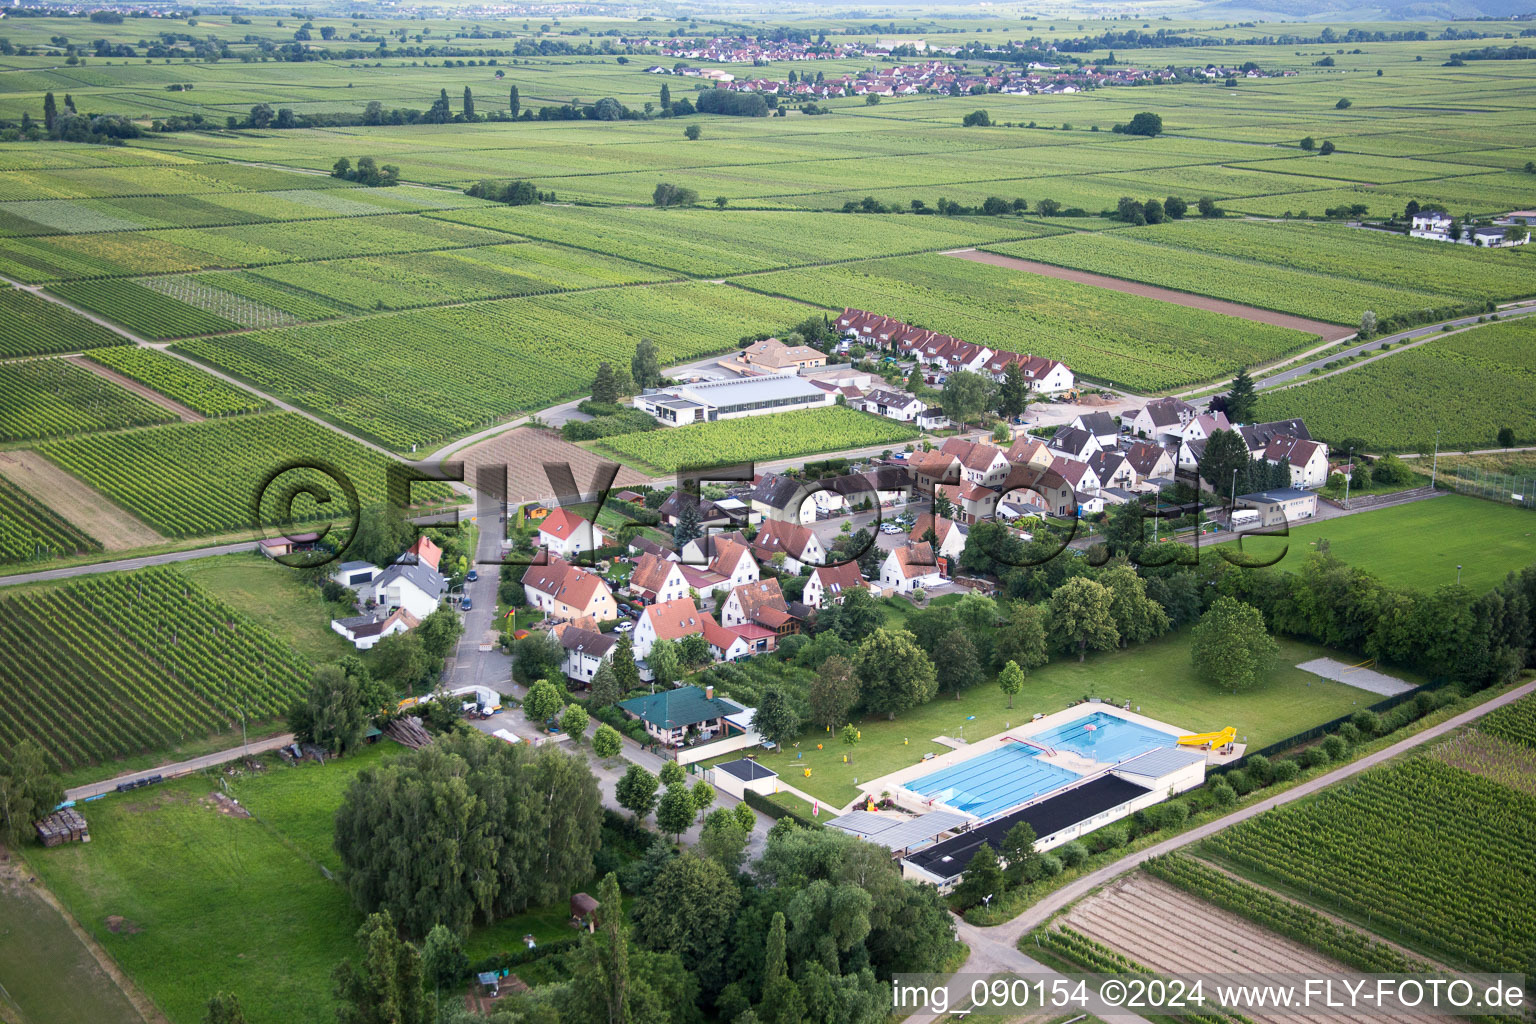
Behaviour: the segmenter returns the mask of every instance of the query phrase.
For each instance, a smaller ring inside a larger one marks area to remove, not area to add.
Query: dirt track
[[[1063,280],[1086,284],[1258,322],[1319,335],[1327,341],[1337,341],[1355,333],[1352,328],[1175,290],[1078,270],[971,249],[951,252],[947,255],[980,263],[1023,271]]]
[[[207,417],[137,381],[103,365],[81,356],[68,356],[68,361],[88,371],[112,382],[177,415],[184,422],[198,422]]]
[[[132,549],[166,542],[166,538],[84,483],[31,450],[17,449],[0,453],[0,473],[42,503],[100,542],[107,551]]]

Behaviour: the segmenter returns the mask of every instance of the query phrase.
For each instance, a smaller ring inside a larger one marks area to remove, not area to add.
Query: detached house
[[[1126,411],[1121,417],[1121,424],[1138,436],[1162,442],[1179,440],[1181,432],[1186,424],[1197,416],[1197,410],[1191,405],[1178,398],[1169,397],[1151,400],[1142,409]]]
[[[645,554],[639,559],[631,573],[628,585],[630,594],[649,604],[673,601],[688,596],[688,584],[678,562],[652,554]]]
[[[914,422],[925,407],[924,403],[912,395],[883,389],[877,389],[865,394],[862,405],[864,411],[902,422]]]
[[[786,635],[798,631],[798,623],[790,614],[777,579],[767,579],[735,588],[718,610],[722,626],[733,629],[751,624],[770,630],[777,635]]]
[[[568,625],[559,630],[558,638],[566,654],[564,673],[569,678],[585,684],[590,684],[599,667],[616,645],[617,641],[615,637],[572,625]]]
[[[1299,418],[1278,421],[1272,421],[1253,424],[1239,428],[1239,432],[1247,446],[1250,456],[1256,457],[1267,449],[1271,441],[1278,437],[1287,436],[1303,440],[1312,440],[1304,422]]]
[[[743,711],[740,705],[715,697],[712,686],[702,689],[696,686],[687,685],[620,702],[617,706],[626,714],[644,722],[647,733],[664,745],[676,745],[692,734],[706,740],[728,732],[727,718]]]
[[[932,547],[926,543],[908,541],[905,545],[892,549],[888,554],[881,568],[881,584],[896,593],[908,594],[917,589],[926,589],[941,585],[943,581]]]
[[[947,518],[936,516],[930,513],[926,513],[918,517],[909,535],[909,540],[913,542],[927,542],[934,545],[934,549],[937,555],[953,559],[958,557],[963,551],[968,535],[966,527]],[[928,541],[927,536],[931,529],[937,541]]]
[[[1174,459],[1165,448],[1160,445],[1136,441],[1124,450],[1126,461],[1135,473],[1139,483],[1145,483],[1150,480],[1172,479],[1175,473]]]
[[[908,457],[907,463],[918,491],[931,494],[937,485],[955,483],[961,478],[961,461],[953,455],[940,450],[914,452]]]
[[[618,617],[617,603],[607,585],[598,575],[567,563],[561,559],[551,558],[547,565],[529,565],[521,580],[529,603],[553,619],[563,622],[588,616],[597,622],[610,621]]]
[[[1102,411],[1077,415],[1068,426],[1087,432],[1092,435],[1102,449],[1114,446],[1120,434],[1120,426],[1114,417]]]
[[[999,485],[1006,477],[1010,466],[1006,451],[988,442],[972,442],[959,438],[947,438],[939,451],[953,456],[960,461],[960,472],[963,480],[983,487]]]
[[[437,608],[448,589],[447,582],[441,574],[427,566],[410,563],[397,563],[387,568],[360,589],[382,609],[403,609],[418,619],[424,618]]]
[[[815,521],[816,506],[798,479],[778,474],[767,474],[761,478],[750,494],[750,504],[753,515],[765,520],[805,523]]]
[[[725,628],[710,613],[703,613],[703,635],[710,648],[712,657],[716,662],[737,661],[756,653],[752,644],[739,633]]]
[[[756,582],[760,579],[759,565],[745,540],[721,539],[714,547],[714,554],[709,563],[710,570],[723,579],[725,586],[734,587]]]
[[[1067,426],[1058,429],[1047,447],[1053,456],[1084,463],[1103,448],[1093,433],[1085,429]]]
[[[603,544],[600,531],[587,520],[562,508],[556,508],[541,522],[538,530],[539,544],[545,547],[551,555],[564,559],[569,559],[582,552],[591,552]]]
[[[794,523],[770,520],[762,523],[752,543],[752,552],[760,563],[772,563],[775,555],[784,554],[782,564],[786,571],[798,574],[803,566],[821,564],[826,561],[826,552],[816,534],[808,528]]]
[[[413,563],[427,566],[435,571],[440,571],[440,561],[442,550],[436,543],[423,534],[396,561],[402,563]]]
[[[368,650],[385,637],[409,631],[419,625],[418,618],[403,608],[397,608],[390,612],[333,620],[331,624],[334,631],[352,643],[357,650]]]
[[[703,633],[702,617],[691,599],[684,598],[648,606],[641,615],[634,631],[633,646],[636,658],[642,659],[646,657],[658,639],[677,641],[685,637]]]
[[[1320,442],[1302,439],[1289,435],[1281,435],[1271,440],[1262,456],[1267,462],[1285,465],[1289,468],[1292,488],[1311,489],[1320,488],[1326,484],[1329,469],[1328,446]]]
[[[798,373],[805,370],[818,369],[826,366],[826,355],[817,349],[804,345],[789,346],[777,338],[770,338],[750,344],[741,354],[741,361],[763,372],[772,373]]]
[[[1042,499],[1047,513],[1062,517],[1073,515],[1075,501],[1073,488],[1059,472],[1052,468],[1042,469],[1027,465],[1016,465],[1005,480],[1000,497],[1000,501],[1025,504],[1040,507],[1034,498]]]
[[[814,609],[820,609],[829,604],[840,604],[845,594],[852,589],[867,589],[868,585],[862,576],[857,562],[849,562],[842,565],[818,567],[812,571],[803,591],[802,602]]]

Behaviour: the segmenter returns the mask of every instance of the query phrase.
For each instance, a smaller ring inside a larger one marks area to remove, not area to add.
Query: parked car
[[[474,582],[478,580],[478,571],[472,568],[468,572],[466,578],[467,582]]]
[[[634,628],[634,623],[630,621],[621,621],[616,625],[615,630],[622,633],[632,631]]]
[[[472,610],[473,605],[470,597],[466,595],[462,598],[460,607],[462,611],[468,611]]]
[[[898,534],[903,532],[901,528],[895,524],[890,522],[881,523],[880,532],[886,534]]]

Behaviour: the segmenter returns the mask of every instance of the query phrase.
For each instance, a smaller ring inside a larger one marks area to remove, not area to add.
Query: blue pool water
[[[1022,743],[1010,743],[995,750],[913,781],[905,788],[965,812],[985,818],[1077,779],[1076,773],[1039,760],[1039,751]]]
[[[1177,737],[1110,714],[1095,712],[1084,717],[1032,736],[1033,740],[1055,749],[1073,752],[1100,762],[1116,763],[1156,749],[1175,747]]]

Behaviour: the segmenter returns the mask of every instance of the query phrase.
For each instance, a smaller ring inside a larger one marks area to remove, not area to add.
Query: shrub
[[[1294,780],[1300,773],[1300,768],[1294,760],[1286,759],[1274,763],[1273,768],[1274,783],[1286,783]]]
[[[1313,746],[1304,750],[1299,754],[1297,759],[1303,768],[1309,769],[1326,765],[1330,759],[1328,753],[1319,746]]]
[[[1357,744],[1362,737],[1359,729],[1351,722],[1346,722],[1337,729],[1337,734],[1346,744],[1353,745]]]
[[[1339,735],[1333,734],[1325,737],[1319,745],[1327,755],[1330,761],[1339,761],[1345,754],[1349,745]]]
[[[1372,736],[1378,734],[1380,727],[1379,717],[1374,711],[1362,710],[1351,716],[1350,723],[1365,736]]]
[[[1047,853],[1040,856],[1038,863],[1040,876],[1046,878],[1055,877],[1063,871],[1063,860],[1053,853]]]
[[[1270,761],[1262,755],[1256,754],[1246,758],[1244,771],[1257,789],[1270,785],[1273,780],[1273,767]]]
[[[1057,848],[1054,852],[1064,865],[1068,867],[1074,867],[1082,863],[1088,856],[1088,852],[1081,842],[1074,841]]]
[[[1219,807],[1227,807],[1236,802],[1237,795],[1232,786],[1223,779],[1219,778],[1209,783],[1206,787],[1213,802]]]
[[[1128,830],[1122,825],[1111,825],[1100,829],[1089,835],[1086,839],[1087,846],[1092,852],[1097,853],[1124,846],[1128,840]]]

